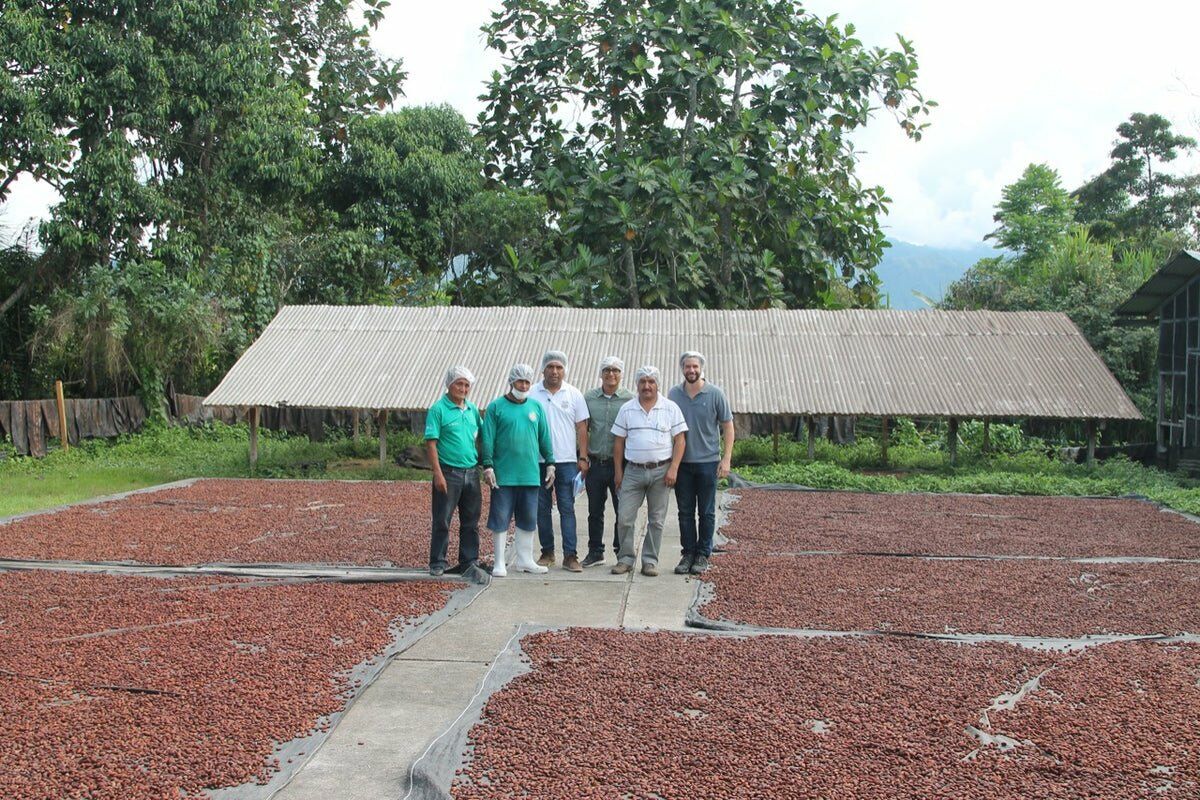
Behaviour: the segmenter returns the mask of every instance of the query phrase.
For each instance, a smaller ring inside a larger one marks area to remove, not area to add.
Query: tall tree
[[[870,305],[876,298],[871,273],[885,243],[877,220],[888,202],[881,187],[864,187],[855,175],[850,133],[870,119],[875,102],[890,108],[908,135],[919,140],[929,105],[915,88],[917,62],[910,44],[901,38],[897,50],[864,47],[852,28],[809,15],[789,0],[507,0],[484,30],[489,46],[508,56],[487,87],[479,125],[491,153],[488,174],[510,186],[540,188],[561,236],[559,260],[596,261],[596,270],[581,283],[594,302],[635,306],[798,306],[831,301],[843,283],[854,288],[854,301]]]
[[[40,315],[46,326],[41,340],[67,351],[100,340],[89,331],[87,309],[161,309],[163,325],[109,325],[109,331],[123,333],[128,364],[107,359],[97,362],[110,368],[93,383],[99,392],[125,387],[132,378],[148,398],[160,393],[164,376],[189,374],[195,362],[214,368],[270,318],[299,266],[281,261],[309,258],[304,239],[336,223],[337,216],[323,207],[324,174],[341,159],[354,121],[398,95],[404,74],[398,62],[379,57],[369,46],[370,28],[378,22],[387,0],[283,0],[267,4],[241,0],[131,0],[114,4],[77,0],[9,0],[0,6],[0,55],[5,68],[0,85],[0,199],[14,175],[29,174],[52,183],[63,197],[39,232],[46,252],[0,302],[0,312],[10,313],[15,299],[27,294],[52,298]],[[143,337],[159,332],[160,344],[173,342],[169,310],[185,302],[210,311],[223,327],[224,355],[197,357],[190,347],[154,345]],[[166,363],[137,362],[166,353]]]
[[[1004,188],[993,220],[999,224],[996,230],[983,238],[995,240],[997,246],[1018,253],[1020,259],[1027,263],[1041,261],[1049,255],[1055,244],[1065,236],[1073,221],[1073,201],[1068,192],[1063,188],[1057,171],[1044,164],[1029,164],[1020,179]]]
[[[1110,154],[1112,162],[1108,169],[1076,190],[1078,220],[1092,228],[1094,234],[1106,239],[1130,238],[1144,244],[1163,232],[1183,232],[1194,236],[1200,233],[1200,175],[1177,175],[1167,171],[1166,165],[1198,146],[1193,138],[1174,133],[1169,120],[1157,114],[1135,113],[1117,127],[1118,138]]]

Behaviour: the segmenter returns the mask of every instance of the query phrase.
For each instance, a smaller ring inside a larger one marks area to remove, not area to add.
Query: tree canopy
[[[878,221],[888,202],[882,188],[863,186],[855,175],[851,134],[884,106],[912,138],[919,140],[930,105],[916,89],[917,60],[910,44],[901,38],[897,49],[867,48],[854,35],[854,27],[805,13],[790,1],[748,0],[506,0],[484,31],[489,46],[507,57],[487,86],[479,127],[488,147],[487,175],[497,182],[542,193],[560,236],[554,260],[569,278],[567,301],[629,306],[706,307],[875,303],[877,286],[872,270],[885,244]]]
[[[1200,176],[1171,174],[1165,166],[1198,145],[1194,139],[1174,132],[1169,121],[1159,114],[1134,113],[1116,129],[1118,136],[1110,155],[1112,163],[1106,170],[1076,190],[1077,220],[1090,227],[1094,235],[1106,240],[1133,239],[1147,243],[1164,232],[1183,231],[1193,235],[1200,234]]]

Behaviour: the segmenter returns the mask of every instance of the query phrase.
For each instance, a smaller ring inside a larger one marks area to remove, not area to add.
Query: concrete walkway
[[[641,629],[684,629],[684,615],[695,593],[695,580],[671,572],[679,558],[678,524],[673,497],[663,537],[659,578],[646,578],[638,572],[620,576],[609,573],[616,558],[608,551],[607,562],[574,574],[553,566],[545,576],[514,573],[495,579],[471,604],[398,656],[357,700],[320,749],[276,797],[282,800],[373,800],[403,797],[408,789],[410,768],[433,740],[448,728],[471,702],[487,670],[520,624]],[[576,509],[580,532],[581,558],[586,552],[586,499],[581,497]],[[645,530],[644,509],[637,529],[639,542]],[[611,508],[606,539],[611,539]]]

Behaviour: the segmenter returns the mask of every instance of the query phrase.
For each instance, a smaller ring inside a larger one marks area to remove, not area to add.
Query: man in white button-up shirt
[[[657,576],[662,531],[668,508],[671,490],[675,483],[685,447],[686,422],[678,405],[660,393],[660,375],[656,367],[642,366],[636,373],[638,396],[622,406],[613,425],[615,479],[619,492],[618,526],[620,543],[619,562],[612,570],[615,575],[631,572],[636,559],[634,533],[638,511],[644,501],[647,505],[648,522],[641,553],[642,574],[651,577]]]
[[[545,411],[550,430],[554,457],[555,474],[552,486],[543,486],[539,493],[538,524],[541,554],[537,564],[549,567],[555,563],[552,500],[557,502],[563,549],[563,569],[581,573],[582,567],[577,556],[577,544],[574,483],[577,473],[586,473],[588,466],[588,427],[589,411],[582,392],[565,381],[567,359],[563,352],[550,350],[542,358],[543,380],[534,385],[530,396],[541,404]]]

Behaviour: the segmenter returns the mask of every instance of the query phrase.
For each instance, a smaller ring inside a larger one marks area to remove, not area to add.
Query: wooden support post
[[[807,420],[807,455],[809,460],[815,459],[815,448],[816,422],[814,417],[810,415]]]
[[[352,438],[355,443],[357,443],[360,437],[360,412],[357,408],[352,411]]]
[[[984,455],[990,453],[990,418],[985,418],[983,421],[983,432],[982,451]]]
[[[379,443],[379,450],[380,466],[386,466],[387,462],[387,420],[388,414],[387,410],[380,410],[378,417]]]
[[[882,462],[886,465],[888,461],[889,433],[889,418],[885,415],[880,422],[882,422],[881,439],[881,456]]]
[[[957,448],[959,421],[955,416],[949,419],[947,435],[950,466],[955,467],[957,462]]]
[[[259,457],[258,446],[258,440],[259,418],[260,410],[258,406],[252,406],[249,411],[249,462],[252,469],[256,466]]]
[[[772,416],[773,453],[773,460],[778,463],[779,460],[779,420],[778,416]]]
[[[62,380],[56,380],[55,384],[56,398],[60,435],[62,448],[64,452],[69,451],[69,446],[63,385]]]
[[[1097,427],[1095,419],[1089,419],[1086,421],[1087,435],[1087,449],[1086,462],[1088,466],[1094,466],[1097,435]]]

